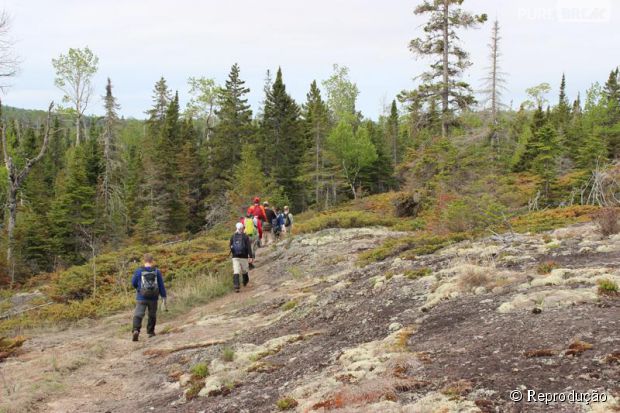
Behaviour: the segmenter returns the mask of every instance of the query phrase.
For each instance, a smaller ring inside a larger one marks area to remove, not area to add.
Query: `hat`
[[[269,202],[268,201],[264,201],[266,202],[263,202],[264,207],[265,206],[269,206]]]
[[[239,231],[243,229],[244,227],[245,226],[241,223],[239,221],[236,225],[236,229]]]
[[[260,199],[259,197],[255,197],[254,199],[254,203],[260,203]]]
[[[289,210],[289,207],[288,206],[284,206],[283,210],[284,209],[285,210]]]

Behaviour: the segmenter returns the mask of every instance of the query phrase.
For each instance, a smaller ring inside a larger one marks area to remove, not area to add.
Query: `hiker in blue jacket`
[[[165,306],[166,298],[166,291],[161,272],[154,266],[154,259],[152,255],[147,253],[143,258],[144,265],[137,269],[134,273],[132,279],[132,284],[136,291],[136,300],[137,302],[134,314],[132,336],[133,341],[138,341],[138,339],[142,323],[146,310],[148,310],[147,333],[149,337],[155,336],[155,332],[156,316],[159,296],[161,296]]]

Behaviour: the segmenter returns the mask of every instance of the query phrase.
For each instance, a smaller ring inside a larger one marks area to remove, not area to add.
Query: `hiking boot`
[[[246,287],[249,282],[249,275],[247,274],[243,274],[242,276],[243,282],[243,286]]]
[[[148,333],[148,337],[151,338],[155,336],[156,335],[153,331],[152,333]]]
[[[236,292],[234,293],[239,293],[240,292],[240,288],[239,287],[235,287],[234,291]]]
[[[137,342],[138,340],[139,335],[139,331],[135,330],[134,332],[133,330],[132,337],[132,341]]]
[[[254,269],[255,267],[256,266],[252,263],[249,264],[249,269]]]

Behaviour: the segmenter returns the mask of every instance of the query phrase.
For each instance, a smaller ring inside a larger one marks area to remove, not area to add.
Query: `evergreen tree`
[[[513,167],[514,171],[519,172],[531,169],[533,161],[537,156],[540,143],[538,140],[539,136],[538,132],[546,123],[548,119],[548,115],[543,110],[541,106],[538,106],[534,113],[528,129],[523,131],[519,137],[519,145],[523,148]]]
[[[389,117],[382,130],[379,126],[370,120],[364,121],[360,128],[365,128],[376,151],[376,159],[366,166],[360,172],[360,181],[363,187],[368,188],[370,193],[379,193],[387,191],[395,187],[396,183],[394,176],[394,170],[389,146],[385,145],[384,135],[386,134],[384,130],[393,127],[390,123]]]
[[[536,133],[535,149],[536,155],[532,163],[532,170],[542,178],[541,189],[543,197],[549,202],[551,193],[552,186],[557,176],[557,167],[556,163],[559,148],[557,133],[551,123],[547,121]]]
[[[303,206],[303,194],[298,180],[301,161],[308,145],[302,129],[299,107],[286,91],[286,87],[283,82],[281,69],[279,68],[274,82],[270,91],[265,100],[264,113],[260,133],[260,144],[258,148],[258,153],[265,171],[277,185],[283,188],[286,195],[292,202],[296,210]]]
[[[197,232],[204,226],[204,201],[205,195],[203,187],[203,175],[204,167],[199,152],[198,143],[199,137],[193,123],[192,119],[188,117],[182,122],[180,133],[182,145],[181,149],[178,155],[179,175],[179,183],[182,189],[182,199],[188,210],[188,230],[192,232]]]
[[[386,134],[386,140],[389,145],[390,150],[391,154],[392,162],[395,166],[400,161],[401,157],[401,149],[399,143],[399,118],[398,111],[395,100],[393,100],[391,105],[390,112],[385,130]]]
[[[558,104],[555,108],[554,113],[554,123],[557,129],[561,136],[561,140],[565,142],[566,140],[565,134],[570,120],[570,107],[568,99],[566,95],[566,84],[565,75],[563,74],[560,86],[559,99]]]
[[[188,212],[184,197],[186,191],[182,190],[186,184],[182,183],[179,171],[178,152],[182,144],[179,121],[179,103],[177,93],[170,103],[167,110],[155,148],[155,159],[157,163],[155,168],[155,178],[152,183],[153,193],[153,211],[155,220],[160,228],[161,232],[168,233],[178,233],[186,230]]]
[[[118,151],[118,130],[119,118],[117,112],[120,107],[112,93],[112,83],[108,77],[106,88],[106,94],[104,97],[104,107],[105,111],[102,137],[103,157],[102,175],[99,195],[103,202],[103,214],[105,218],[105,230],[107,235],[118,239],[121,235],[122,228],[121,224],[122,214],[122,208],[119,183],[120,178],[118,174],[120,166],[120,159]]]
[[[321,93],[317,85],[316,81],[313,81],[306,96],[307,100],[302,109],[303,125],[307,141],[309,144],[305,157],[304,167],[305,171],[304,175],[309,184],[313,187],[313,196],[310,202],[316,204],[320,207],[323,203],[321,201],[322,196],[325,192],[329,181],[329,177],[327,169],[325,151],[325,141],[329,128],[329,115],[327,106],[321,97]]]
[[[475,102],[470,86],[459,78],[462,72],[472,64],[468,59],[468,53],[458,45],[459,38],[456,31],[460,28],[472,28],[487,20],[487,14],[475,15],[458,8],[464,0],[424,0],[413,12],[418,15],[429,14],[429,19],[424,26],[425,37],[412,40],[409,46],[410,50],[416,55],[422,57],[436,56],[437,60],[431,64],[430,70],[420,76],[422,83],[412,96],[413,100],[420,99],[424,101],[437,97],[441,97],[442,136],[447,137],[449,126],[453,120],[453,114],[456,109],[462,110],[467,108]]]
[[[238,64],[233,64],[224,88],[220,90],[218,101],[219,109],[216,113],[220,121],[214,128],[213,138],[210,143],[208,156],[209,160],[207,175],[207,189],[212,202],[221,202],[221,197],[230,186],[233,167],[240,161],[240,147],[249,142],[253,133],[252,120],[252,112],[245,96],[249,92],[249,88],[245,87],[245,83],[240,77],[240,70]]]
[[[60,184],[60,192],[52,204],[49,212],[50,232],[53,253],[63,264],[76,264],[84,261],[83,246],[78,238],[83,230],[93,230],[96,225],[96,189],[90,181],[87,162],[89,158],[88,149],[85,144],[72,149],[68,155],[66,178]]]

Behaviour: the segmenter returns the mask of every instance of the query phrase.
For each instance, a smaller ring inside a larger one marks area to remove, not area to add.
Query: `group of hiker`
[[[255,197],[252,205],[248,208],[245,216],[240,218],[236,226],[236,230],[230,240],[230,250],[232,255],[233,269],[233,284],[235,292],[239,292],[241,280],[245,288],[249,281],[249,270],[254,268],[256,252],[259,247],[268,246],[276,242],[282,237],[292,235],[293,225],[293,216],[286,205],[281,211],[279,207],[272,209],[268,201],[264,201],[261,206],[260,198]]]
[[[293,227],[293,216],[290,212],[288,206],[284,206],[282,210],[277,206],[274,211],[267,200],[261,204],[260,198],[256,197],[248,208],[245,215],[236,223],[235,233],[231,236],[229,246],[232,257],[234,291],[238,293],[242,284],[245,288],[249,282],[249,271],[254,268],[257,249],[277,242],[280,238],[292,235]],[[166,291],[160,270],[156,268],[154,257],[150,254],[144,254],[143,259],[143,265],[134,271],[131,284],[136,291],[136,307],[134,313],[132,331],[132,341],[138,341],[143,319],[148,310],[147,333],[149,337],[154,337],[159,296],[161,298],[166,309]]]

